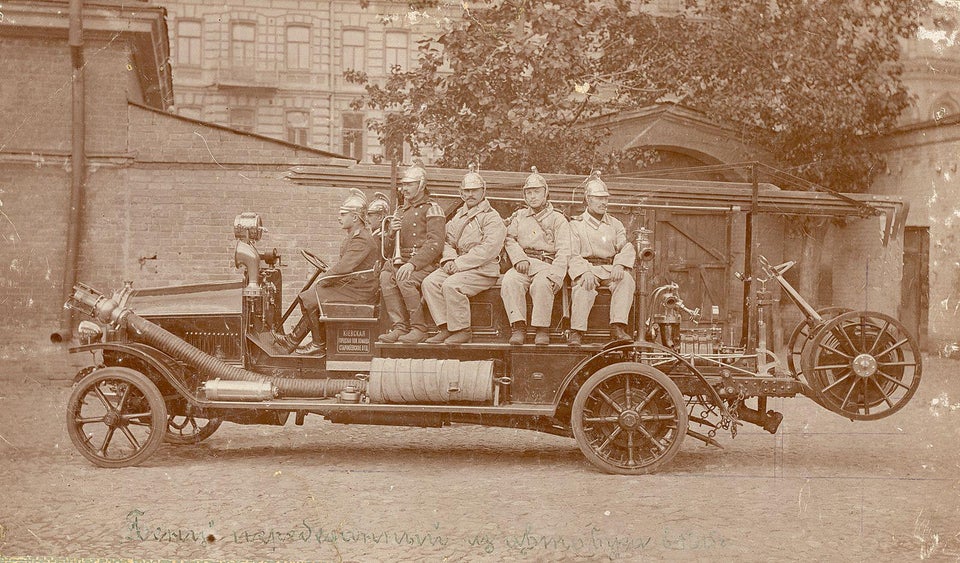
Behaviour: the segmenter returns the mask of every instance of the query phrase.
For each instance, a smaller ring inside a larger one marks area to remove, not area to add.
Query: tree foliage
[[[364,74],[350,71],[348,79],[366,84],[366,95],[355,104],[385,111],[389,118],[374,125],[386,146],[395,146],[403,139],[415,146],[431,145],[442,150],[442,165],[459,166],[477,159],[487,168],[523,170],[534,164],[542,171],[583,173],[600,164],[616,167],[620,158],[644,159],[636,152],[606,154],[601,151],[607,131],[588,125],[597,116],[665,101],[679,103],[737,130],[742,140],[768,150],[781,163],[806,178],[847,192],[865,188],[879,160],[864,141],[891,128],[909,101],[901,76],[899,39],[913,34],[924,4],[923,0],[710,0],[675,16],[651,15],[642,2],[626,0],[487,0],[461,3],[461,17],[419,46],[419,65],[407,71],[395,68],[383,84],[368,83]]]

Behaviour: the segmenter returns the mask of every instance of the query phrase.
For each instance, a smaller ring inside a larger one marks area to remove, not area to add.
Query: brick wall
[[[928,227],[930,235],[929,264],[929,340],[935,345],[944,342],[956,342],[960,335],[960,228],[960,207],[958,165],[960,161],[960,126],[955,118],[954,123],[929,125],[910,130],[884,140],[880,148],[885,151],[887,170],[879,175],[871,189],[875,193],[901,195],[907,198],[911,206],[906,225]]]

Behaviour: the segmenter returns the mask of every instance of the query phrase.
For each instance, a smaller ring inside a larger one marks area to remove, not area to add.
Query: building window
[[[286,135],[289,142],[301,145],[308,145],[309,120],[308,113],[301,111],[291,111],[286,113]]]
[[[230,126],[235,129],[248,132],[254,132],[255,126],[255,110],[251,108],[230,108],[229,113]]]
[[[201,43],[202,27],[199,21],[184,20],[177,23],[177,53],[178,61],[181,65],[188,66],[200,66],[202,62],[202,48]]]
[[[363,159],[363,139],[364,135],[363,122],[363,114],[355,113],[344,113],[342,117],[342,125],[343,145],[342,154],[349,156],[359,161]]]
[[[287,49],[286,56],[286,65],[289,70],[305,70],[309,68],[310,64],[309,56],[310,54],[310,28],[305,26],[298,25],[287,27],[286,32]]]
[[[352,70],[365,71],[365,32],[362,30],[344,30],[342,37],[342,62],[344,70]]]
[[[255,61],[255,25],[251,23],[234,23],[231,28],[231,60],[234,68],[253,68]]]
[[[393,67],[398,66],[403,70],[408,66],[408,47],[409,39],[407,31],[398,31],[392,30],[385,33],[385,69],[388,73]]]

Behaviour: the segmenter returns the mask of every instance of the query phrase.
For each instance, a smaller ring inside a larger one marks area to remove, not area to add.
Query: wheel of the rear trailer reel
[[[163,442],[167,424],[167,415],[163,397],[153,382],[144,375],[131,369],[120,367],[107,367],[88,374],[75,384],[68,401],[67,416],[68,435],[81,454],[97,466],[109,468],[125,467],[138,465],[151,456]]]
[[[803,374],[817,395],[817,401],[831,410],[853,420],[874,420],[890,415],[903,407],[914,395],[919,385],[922,371],[922,361],[918,342],[899,321],[882,313],[867,311],[855,311],[843,314],[826,323],[812,338],[803,357],[802,364]]]
[[[817,327],[805,318],[796,325],[789,338],[787,348],[788,352],[787,359],[788,367],[791,373],[798,374],[801,367],[803,350],[809,342]],[[831,306],[816,311],[826,322],[842,314],[852,310],[846,307]]]
[[[167,419],[167,427],[165,437],[165,442],[176,445],[191,445],[199,443],[212,435],[222,424],[222,418],[204,418],[191,415],[171,415]]]
[[[676,384],[660,371],[642,364],[625,362],[611,365],[596,371],[580,388],[573,403],[571,425],[579,447],[589,461],[605,472],[623,474],[645,474],[655,472],[671,460],[679,450],[687,430],[687,415],[682,394]]]

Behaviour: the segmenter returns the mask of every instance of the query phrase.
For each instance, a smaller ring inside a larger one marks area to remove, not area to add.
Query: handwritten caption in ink
[[[710,531],[678,531],[674,529],[664,529],[655,534],[620,535],[606,533],[591,524],[584,527],[583,533],[569,535],[540,533],[528,527],[523,530],[492,534],[454,535],[443,532],[439,523],[434,523],[432,529],[367,529],[341,526],[331,527],[304,519],[292,526],[220,530],[212,519],[207,526],[185,528],[148,522],[145,511],[134,509],[127,513],[125,521],[125,540],[137,542],[183,543],[207,544],[222,543],[280,547],[286,545],[358,544],[388,546],[401,546],[440,550],[456,548],[489,555],[511,553],[525,555],[548,552],[567,553],[573,556],[604,556],[614,559],[632,558],[645,552],[660,551],[696,550],[707,551],[730,546],[729,540],[720,534]]]

